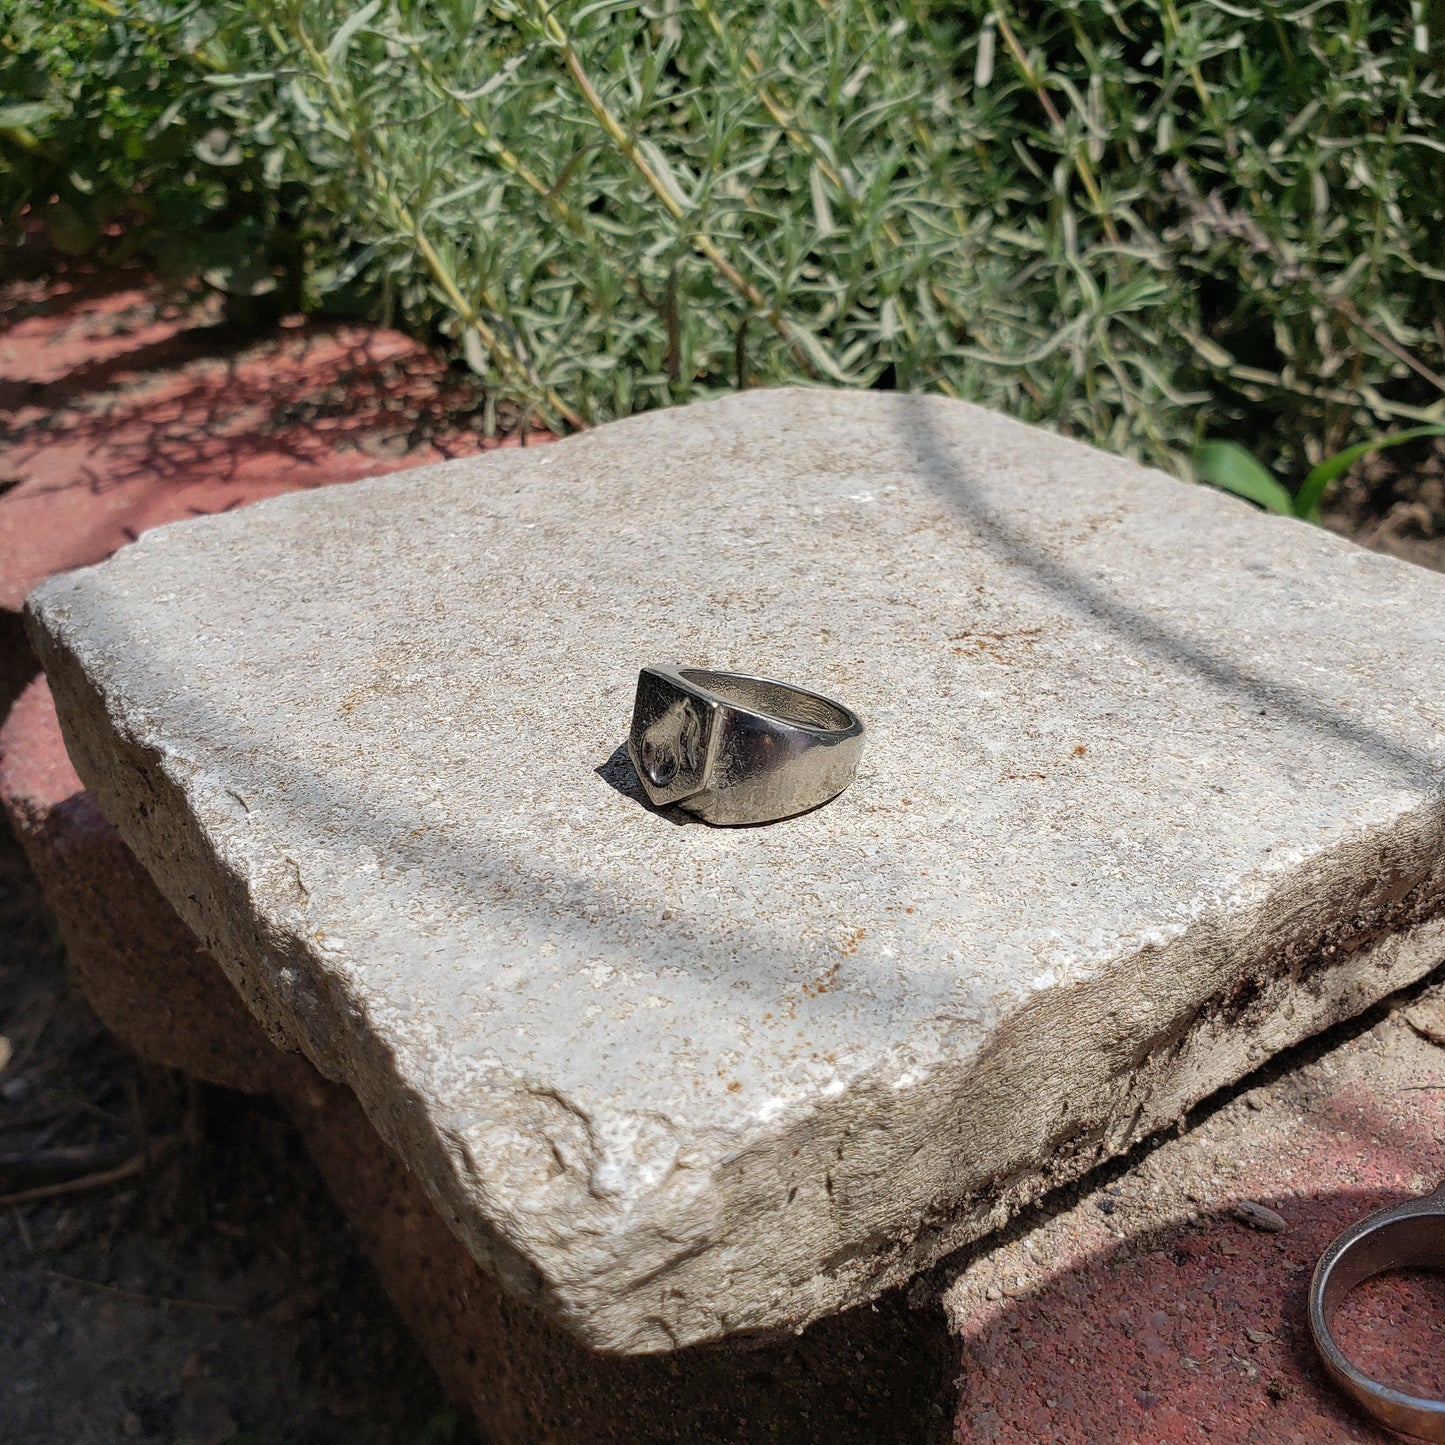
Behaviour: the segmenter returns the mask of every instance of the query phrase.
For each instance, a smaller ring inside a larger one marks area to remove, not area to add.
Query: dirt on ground
[[[959,1395],[957,1445],[1158,1444],[1209,1440],[1231,1445],[1386,1445],[1394,1437],[1360,1412],[1327,1380],[1307,1328],[1307,1295],[1315,1262],[1337,1233],[1377,1209],[1429,1192],[1440,1181],[1445,1150],[1445,993],[1438,968],[1432,977],[1280,1055],[1193,1111],[1177,1136],[1157,1135],[1012,1223],[971,1258],[942,1272],[943,1299],[968,1385]],[[1347,1354],[1375,1379],[1406,1392],[1438,1397],[1445,1391],[1445,1275],[1394,1271],[1354,1289],[1333,1318],[1333,1334]]]
[[[1326,527],[1367,547],[1435,570],[1445,570],[1445,439],[1426,440],[1369,456],[1330,489],[1323,512]]]

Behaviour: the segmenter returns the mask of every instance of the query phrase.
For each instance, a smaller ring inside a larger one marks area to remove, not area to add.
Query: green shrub
[[[182,282],[202,277],[236,296],[274,295],[276,306],[298,303],[285,289],[303,270],[295,251],[298,219],[308,210],[305,196],[290,207],[280,179],[280,149],[265,151],[255,143],[252,125],[241,142],[202,77],[190,43],[212,30],[191,15],[155,28],[110,6],[67,0],[0,0],[0,225],[12,234],[28,212],[62,253],[87,254],[114,232],[113,258],[140,253],[168,280]]]
[[[589,422],[733,387],[796,380],[938,390],[983,402],[1180,470],[1203,432],[1234,434],[1289,470],[1301,470],[1306,440],[1333,449],[1367,426],[1444,418],[1445,233],[1438,200],[1445,153],[1445,7],[1437,0],[1382,6],[1363,0],[977,0],[733,0],[566,0],[211,0],[178,8],[156,0],[116,0],[126,24],[175,67],[190,58],[189,111],[170,123],[227,130],[208,157],[235,155],[256,195],[253,225],[306,236],[292,254],[313,306],[360,282],[408,324],[448,333],[474,369],[554,422]]]

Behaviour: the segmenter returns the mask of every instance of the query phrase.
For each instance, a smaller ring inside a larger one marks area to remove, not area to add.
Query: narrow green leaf
[[[528,49],[511,58],[478,87],[468,90],[458,90],[448,89],[447,93],[455,100],[465,103],[469,103],[485,97],[506,84],[520,67],[531,58],[532,50]]]
[[[350,16],[327,45],[324,52],[326,59],[334,65],[343,55],[351,40],[359,30],[372,20],[381,8],[381,0],[370,0],[367,4]]]
[[[792,329],[795,339],[818,369],[840,384],[844,385],[851,384],[851,378],[842,372],[820,340],[810,329],[796,324]]]
[[[461,339],[464,358],[468,366],[476,376],[485,378],[489,371],[489,359],[475,328],[468,326],[463,330]]]
[[[682,210],[689,211],[694,207],[694,201],[680,182],[669,160],[659,146],[649,140],[640,140],[636,144],[660,182],[669,195]]]
[[[1251,453],[1236,444],[1222,441],[1213,441],[1200,446],[1195,457],[1195,466],[1200,480],[1253,502],[1267,510],[1285,516],[1294,515],[1294,506],[1289,492]]]
[[[837,229],[824,185],[820,167],[815,162],[810,171],[810,188],[815,224],[820,239],[825,239],[833,235]]]
[[[322,294],[340,290],[366,269],[370,264],[393,241],[386,239],[369,244],[347,260],[334,274],[322,270],[314,274],[313,280]]]
[[[207,75],[199,77],[200,82],[215,89],[231,89],[252,86],[274,80],[277,75],[277,71],[250,71],[251,72],[214,75]]]
[[[1345,449],[1322,462],[1307,475],[1294,502],[1294,514],[1311,521],[1319,521],[1319,505],[1327,486],[1367,454],[1413,440],[1431,436],[1445,436],[1445,425],[1435,424],[1406,429],[1400,432],[1374,438]]]

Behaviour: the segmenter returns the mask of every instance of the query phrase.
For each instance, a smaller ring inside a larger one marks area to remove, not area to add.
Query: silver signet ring
[[[1334,1382],[1374,1417],[1392,1429],[1430,1441],[1445,1442],[1445,1400],[1411,1395],[1371,1379],[1344,1354],[1332,1336],[1331,1326],[1336,1309],[1351,1290],[1373,1276],[1394,1269],[1418,1268],[1438,1271],[1445,1268],[1445,1189],[1444,1185],[1432,1194],[1372,1213],[1336,1237],[1317,1264],[1310,1286],[1308,1313],[1310,1331],[1327,1370]]]
[[[853,711],[817,693],[768,679],[707,669],[654,666],[640,671],[628,744],[629,754],[650,800],[657,806],[675,804],[715,825],[745,825],[789,817],[821,805],[840,793],[852,780],[863,747],[864,725]]]

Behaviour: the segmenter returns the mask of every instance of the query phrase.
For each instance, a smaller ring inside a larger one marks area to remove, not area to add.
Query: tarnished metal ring
[[[856,714],[836,701],[809,690],[762,677],[690,667],[649,666],[640,671],[627,748],[642,784],[654,806],[675,804],[713,824],[738,825],[771,821],[805,812],[833,798],[851,782],[863,747],[864,726]]]
[[[1316,1346],[1333,1381],[1371,1415],[1394,1430],[1437,1442],[1445,1442],[1445,1400],[1413,1396],[1370,1379],[1343,1354],[1330,1333],[1330,1324],[1340,1303],[1355,1287],[1370,1278],[1390,1270],[1416,1268],[1445,1271],[1445,1188],[1444,1184],[1432,1194],[1375,1212],[1339,1234],[1319,1260],[1312,1278],[1309,1297],[1309,1326]]]

